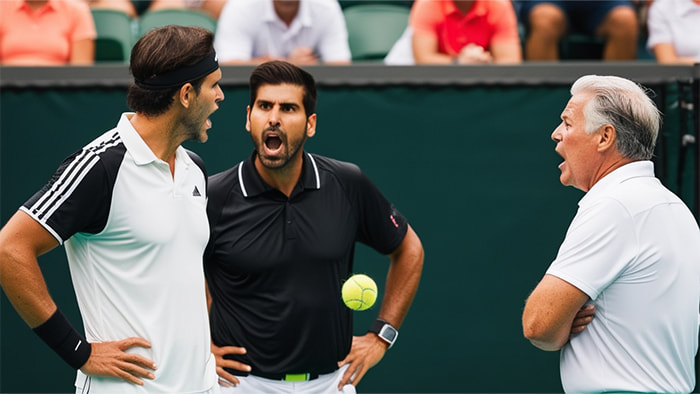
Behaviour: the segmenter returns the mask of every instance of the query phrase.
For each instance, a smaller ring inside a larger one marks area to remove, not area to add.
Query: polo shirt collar
[[[240,187],[244,197],[251,197],[256,196],[268,191],[275,189],[266,183],[258,173],[255,167],[254,160],[258,153],[253,151],[251,155],[245,160],[240,163],[237,174]],[[320,179],[317,164],[314,158],[308,152],[302,152],[303,156],[302,174],[296,188],[300,186],[305,190],[315,190],[320,189]]]
[[[289,27],[290,29],[296,24],[300,24],[305,27],[309,27],[312,26],[312,22],[310,5],[305,1],[300,1],[299,10],[297,14]],[[275,12],[273,2],[271,1],[266,1],[264,10],[263,19],[265,22],[272,23],[277,22],[282,23],[279,17]]]
[[[264,2],[263,20],[266,22],[272,22],[279,19],[274,10],[274,6],[272,1],[271,0],[269,1],[264,1],[263,4]]]
[[[307,27],[312,27],[313,23],[312,24],[311,9],[310,10],[311,5],[306,1],[300,1],[300,5],[298,13],[296,19],[300,22],[302,26]]]
[[[486,15],[487,11],[485,4],[480,0],[476,0],[472,8],[464,16],[461,12],[455,5],[453,1],[446,1],[443,3],[446,8],[446,15],[454,14],[460,17],[464,21],[477,17]]]
[[[598,197],[606,194],[608,190],[632,178],[647,177],[655,177],[654,170],[654,166],[652,161],[644,160],[632,162],[618,168],[601,179],[581,198],[578,205],[583,206],[588,202],[596,201]]]
[[[20,10],[25,9],[29,12],[31,9],[28,4],[27,5],[28,0],[20,0],[16,1],[16,10]],[[55,0],[48,0],[46,4],[41,8],[38,10],[55,10]]]
[[[135,129],[129,120],[135,115],[131,112],[127,112],[122,114],[117,127],[120,136],[127,150],[132,157],[137,165],[146,165],[155,162],[165,162],[157,157],[154,153],[148,146]],[[177,147],[175,158],[176,162],[182,162],[186,165],[189,164],[189,157],[182,146]]]

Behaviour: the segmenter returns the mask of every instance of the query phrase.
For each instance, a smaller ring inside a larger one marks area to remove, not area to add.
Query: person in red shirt
[[[409,23],[412,30],[412,50],[416,64],[437,64],[520,63],[522,59],[522,51],[518,32],[516,15],[510,0],[416,0],[412,8]]]
[[[0,63],[4,65],[42,66],[63,65],[85,65],[94,63],[96,29],[89,7],[85,2],[72,0],[2,0],[0,4]]]

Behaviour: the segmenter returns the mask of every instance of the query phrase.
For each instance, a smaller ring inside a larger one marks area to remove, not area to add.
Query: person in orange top
[[[517,26],[516,15],[510,0],[416,0],[410,14],[409,25],[413,31],[412,48],[416,64],[447,64],[451,63],[464,64],[487,63],[520,63],[522,59],[522,51]]]
[[[89,8],[86,2],[73,0],[1,0],[0,5],[0,64],[5,65],[40,66],[63,65],[85,65],[94,63],[96,28]]]

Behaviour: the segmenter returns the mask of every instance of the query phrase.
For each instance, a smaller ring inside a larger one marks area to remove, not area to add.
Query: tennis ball
[[[342,287],[342,298],[346,306],[351,309],[357,311],[362,311],[368,309],[375,303],[377,296],[377,286],[373,279],[366,275],[362,274],[355,274],[346,280]]]

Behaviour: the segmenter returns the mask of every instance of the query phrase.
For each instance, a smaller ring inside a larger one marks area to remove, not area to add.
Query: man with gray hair
[[[556,152],[565,159],[559,166],[561,183],[586,192],[556,257],[526,302],[522,318],[524,335],[538,348],[549,351],[561,350],[560,367],[563,387],[566,392],[691,392],[695,385],[694,357],[698,348],[698,313],[700,306],[700,228],[687,206],[655,178],[652,157],[660,123],[660,113],[643,88],[631,81],[619,77],[590,75],[579,78],[571,88],[572,96],[561,115],[562,122],[552,133]]]

